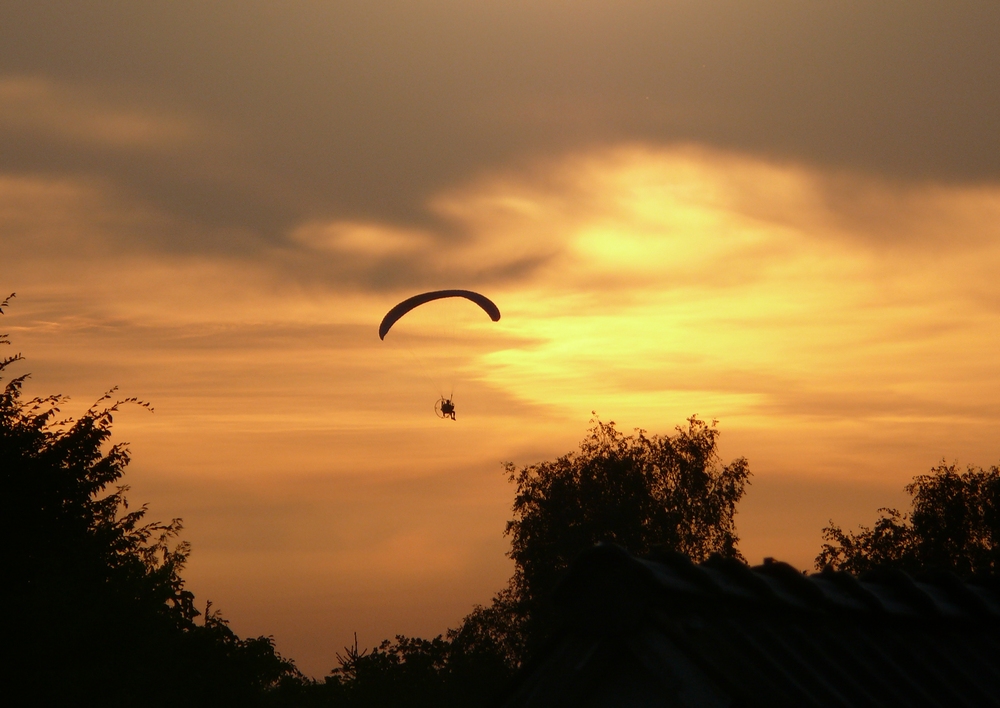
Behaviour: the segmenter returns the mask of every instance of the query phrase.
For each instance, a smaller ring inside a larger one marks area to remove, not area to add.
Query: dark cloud
[[[531,156],[623,141],[696,142],[792,161],[901,179],[953,182],[996,181],[1000,173],[1000,4],[914,0],[825,3],[786,0],[681,2],[457,2],[203,2],[37,1],[0,8],[0,75],[51,81],[111,107],[156,116],[185,116],[198,130],[166,147],[136,142],[111,145],[45,126],[0,124],[5,171],[39,174],[96,174],[192,223],[213,227],[214,238],[165,240],[159,247],[240,249],[281,241],[291,226],[308,219],[339,217],[448,228],[425,209],[428,196],[489,169]]]

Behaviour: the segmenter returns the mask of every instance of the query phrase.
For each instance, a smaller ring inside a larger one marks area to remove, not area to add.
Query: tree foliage
[[[371,651],[358,649],[357,643],[338,655],[339,665],[321,683],[302,680],[285,682],[274,695],[279,705],[298,706],[327,706],[333,708],[367,708],[371,706],[398,706],[402,708],[470,708],[495,705],[502,694],[513,671],[505,662],[495,646],[481,643],[481,637],[469,636],[476,633],[466,624],[461,628],[429,640],[398,635],[392,640],[385,640]]]
[[[825,543],[815,562],[818,569],[829,568],[859,574],[879,567],[890,566],[913,572],[929,569],[949,570],[963,576],[1000,572],[1000,469],[995,466],[986,469],[970,466],[962,473],[957,466],[941,463],[928,474],[917,476],[905,489],[912,499],[909,513],[888,508],[880,509],[881,516],[873,528],[861,526],[857,533],[846,532],[833,523],[823,531]]]
[[[167,523],[146,522],[147,506],[130,510],[126,496],[128,487],[119,483],[130,460],[126,445],[109,443],[114,415],[125,402],[146,406],[133,398],[115,402],[108,394],[76,420],[61,417],[62,395],[24,400],[22,392],[26,374],[7,381],[0,396],[0,531],[3,535],[4,598],[8,647],[16,649],[6,664],[5,692],[30,696],[36,705],[213,705],[251,705],[263,699],[265,690],[283,677],[295,674],[294,666],[277,655],[270,638],[239,639],[216,612],[198,624],[193,594],[185,588],[180,574],[191,548],[175,539],[182,527],[179,518]],[[0,374],[22,358],[16,355],[0,359]]]
[[[744,457],[722,466],[717,451],[717,426],[691,417],[686,428],[677,427],[675,435],[647,435],[642,429],[629,436],[618,431],[613,423],[595,422],[577,453],[517,469],[509,463],[506,471],[517,488],[513,509],[514,517],[505,528],[512,541],[510,556],[517,566],[510,591],[517,597],[523,619],[529,622],[528,634],[536,632],[530,625],[533,616],[544,612],[544,602],[575,557],[599,541],[615,542],[637,556],[666,550],[684,553],[698,563],[714,553],[741,559],[734,519],[737,502],[742,498],[751,471]]]
[[[327,685],[339,687],[341,696],[340,704],[347,706],[396,705],[424,708],[451,705],[447,698],[449,645],[441,635],[431,640],[398,636],[393,641],[385,640],[371,652],[358,651],[357,645],[346,650],[345,655],[338,654],[340,665],[326,680]]]

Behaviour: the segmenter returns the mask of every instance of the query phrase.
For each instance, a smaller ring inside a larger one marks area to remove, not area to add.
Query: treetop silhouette
[[[1000,468],[993,466],[986,469],[970,465],[963,473],[956,465],[941,463],[928,474],[917,476],[905,489],[912,498],[912,508],[907,514],[892,508],[880,508],[881,517],[872,528],[862,526],[857,533],[845,532],[833,522],[823,530],[825,543],[816,560],[817,569],[829,568],[859,574],[888,565],[912,573],[928,569],[947,570],[962,576],[997,574],[1000,569]]]
[[[119,483],[130,460],[126,444],[109,444],[113,417],[123,404],[149,405],[132,398],[114,400],[110,391],[76,420],[62,416],[61,408],[69,399],[61,395],[24,400],[21,393],[27,374],[10,379],[0,394],[0,524],[5,549],[3,591],[7,609],[7,643],[17,651],[6,662],[5,692],[26,697],[35,705],[168,706],[254,706],[265,700],[267,688],[297,674],[292,663],[278,656],[269,637],[239,639],[217,613],[207,614],[200,625],[194,621],[200,614],[180,574],[191,548],[177,539],[182,521],[146,522],[147,506],[131,510],[126,498],[127,486]],[[23,358],[16,354],[0,360],[0,374]]]

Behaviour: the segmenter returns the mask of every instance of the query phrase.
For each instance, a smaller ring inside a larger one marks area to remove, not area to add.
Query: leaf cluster
[[[367,708],[371,706],[404,706],[408,708],[469,708],[495,705],[513,672],[513,667],[507,664],[496,646],[477,633],[475,620],[430,640],[399,635],[393,640],[385,640],[372,650],[359,650],[356,637],[354,645],[337,654],[339,665],[321,682],[285,681],[273,695],[277,705],[300,706],[327,706],[333,708]]]
[[[510,556],[516,563],[515,587],[531,608],[550,593],[575,557],[599,541],[614,542],[637,556],[672,550],[688,555],[697,563],[715,553],[741,559],[735,525],[735,506],[742,497],[751,472],[744,457],[722,466],[717,451],[717,427],[691,416],[685,429],[678,426],[674,435],[648,435],[642,429],[629,436],[617,430],[613,422],[595,421],[577,453],[517,469],[509,463],[506,471],[517,488],[511,520],[505,530],[511,538]]]
[[[880,509],[880,518],[872,528],[861,526],[858,532],[847,532],[832,522],[823,530],[825,544],[816,559],[817,569],[829,568],[859,574],[881,567],[891,566],[913,573],[929,569],[947,570],[962,576],[997,573],[1000,569],[1000,468],[993,466],[987,469],[970,466],[963,472],[955,465],[942,463],[925,475],[917,476],[905,489],[912,498],[910,511],[905,513],[889,508]]]

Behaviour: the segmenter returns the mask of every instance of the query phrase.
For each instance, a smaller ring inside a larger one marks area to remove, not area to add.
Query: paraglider
[[[379,327],[379,337],[383,340],[390,329],[397,321],[410,311],[423,304],[439,299],[457,297],[465,298],[480,306],[495,323],[501,316],[499,308],[488,298],[474,291],[453,289],[449,290],[431,291],[414,296],[403,301],[391,309],[384,317]]]
[[[452,289],[446,290],[432,291],[413,296],[401,302],[392,308],[383,318],[379,327],[379,336],[382,341],[388,332],[397,321],[412,310],[426,303],[439,299],[457,297],[465,298],[476,304],[485,311],[492,321],[497,322],[501,316],[499,309],[493,301],[481,294],[468,290]],[[456,420],[456,412],[453,395],[446,398],[442,395],[435,404],[435,412],[439,418]]]

